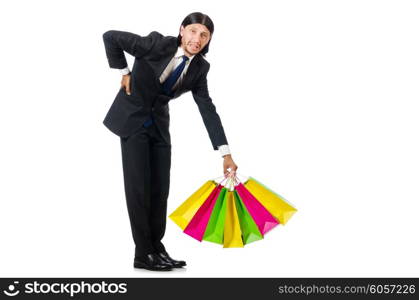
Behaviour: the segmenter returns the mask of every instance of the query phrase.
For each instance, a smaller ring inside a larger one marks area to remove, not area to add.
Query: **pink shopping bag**
[[[184,232],[199,241],[202,241],[206,228],[212,212],[215,204],[223,188],[223,185],[217,185],[200,208],[198,210],[194,216],[184,230]]]
[[[240,183],[234,187],[244,204],[258,227],[263,236],[270,230],[279,224],[279,223],[261,203],[252,195],[242,183]]]

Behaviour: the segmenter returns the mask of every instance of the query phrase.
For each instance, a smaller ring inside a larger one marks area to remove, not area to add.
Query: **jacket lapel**
[[[199,72],[200,63],[199,59],[201,58],[199,54],[194,57],[194,58],[190,64],[184,77],[181,84],[179,85],[175,91],[174,98],[178,97],[180,95],[190,89],[196,76],[198,76]]]
[[[176,42],[170,45],[167,50],[161,61],[161,62],[158,66],[156,74],[157,75],[157,79],[158,81],[160,77],[163,72],[175,54],[177,50],[177,46]]]
[[[195,76],[196,76],[198,72],[199,60],[200,56],[198,53],[193,59],[190,64],[179,88],[185,87],[189,86],[192,82]]]
[[[155,53],[150,57],[148,61],[154,72],[156,79],[155,79],[158,84],[160,84],[159,79],[164,70],[177,51],[177,38],[169,36],[164,38],[156,48]]]

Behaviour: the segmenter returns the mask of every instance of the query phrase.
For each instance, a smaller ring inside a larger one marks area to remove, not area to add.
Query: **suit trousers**
[[[132,135],[127,137],[121,137],[121,144],[123,167],[124,183],[126,199],[132,234],[135,245],[135,256],[139,258],[145,258],[146,254],[166,251],[161,241],[165,233],[167,213],[167,199],[169,194],[171,155],[171,145],[164,141],[154,122],[150,127],[146,128],[142,127]]]

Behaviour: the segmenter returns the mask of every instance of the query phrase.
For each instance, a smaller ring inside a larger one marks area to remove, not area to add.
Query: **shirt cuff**
[[[130,73],[130,69],[127,67],[123,69],[120,69],[121,75],[126,75]]]
[[[228,155],[226,154],[231,154],[230,150],[228,145],[220,145],[222,146],[218,146],[218,150],[220,151],[221,156]]]

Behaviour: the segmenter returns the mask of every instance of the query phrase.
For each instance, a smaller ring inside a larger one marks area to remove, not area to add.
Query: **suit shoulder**
[[[157,31],[153,31],[151,32],[150,32],[149,36],[150,36],[156,39],[156,40],[160,40],[164,38],[164,36],[160,33]]]
[[[198,55],[202,58],[201,61],[202,61],[204,65],[209,67],[210,65],[209,61],[208,61],[204,55],[200,54]]]
[[[210,64],[205,57],[201,54],[199,54],[199,58],[200,58],[199,60],[201,68],[204,72],[205,73],[207,73],[208,72],[210,68]]]
[[[177,38],[172,36],[165,36],[158,32],[157,31],[154,31],[149,35],[153,35],[158,42],[163,46],[169,46],[175,44],[177,44]]]

